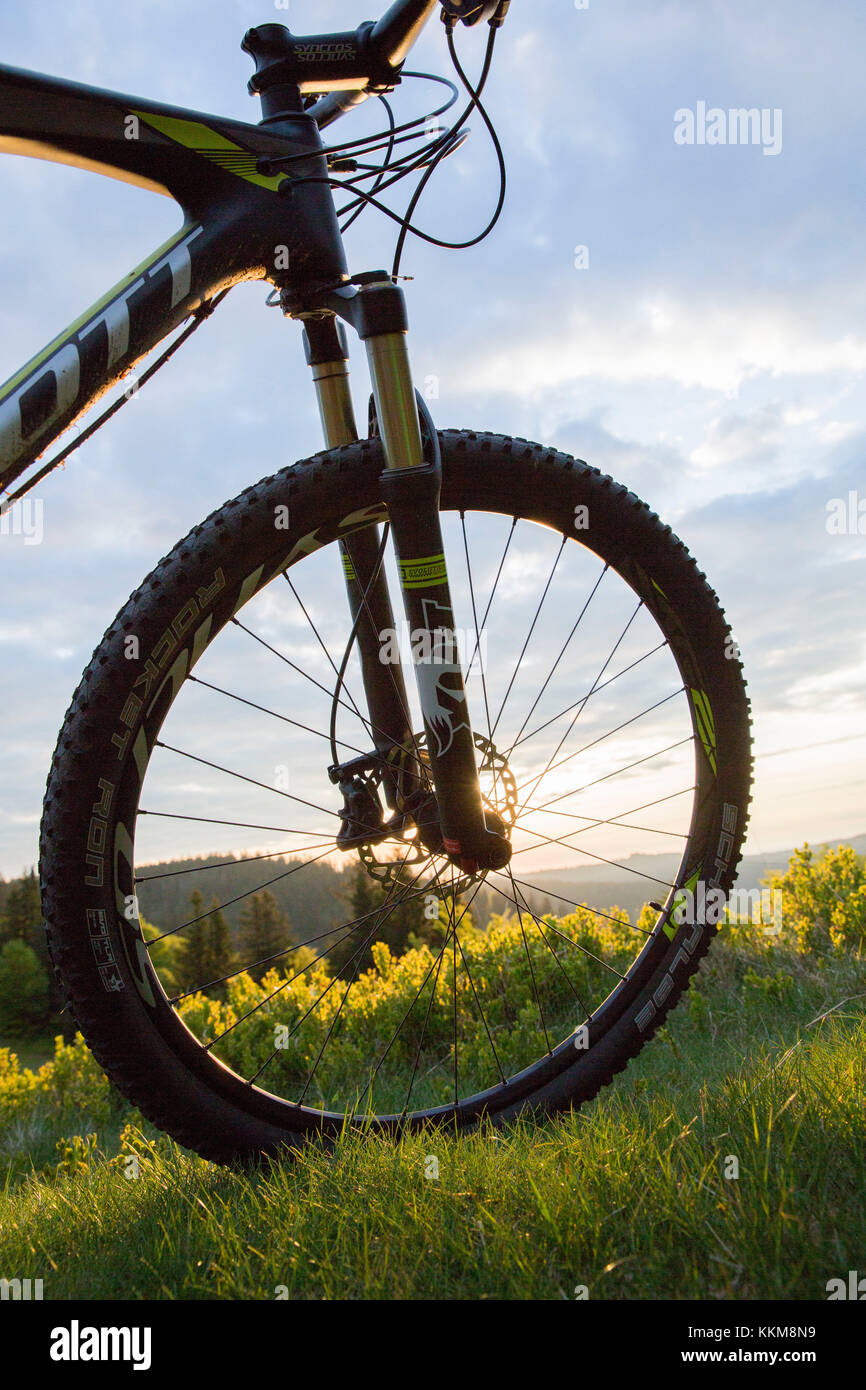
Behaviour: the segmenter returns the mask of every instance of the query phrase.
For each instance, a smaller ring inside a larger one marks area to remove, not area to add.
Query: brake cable
[[[371,191],[375,193],[381,186],[387,171],[390,167],[395,145],[397,141],[395,120],[391,104],[384,95],[380,95],[379,100],[387,112],[390,128],[390,137],[388,141],[385,157],[377,179],[373,186]],[[342,236],[361,214],[364,209],[363,203],[340,228]]]
[[[381,539],[371,576],[364,590],[358,610],[348,637],[344,653],[337,675],[337,680],[332,699],[329,730],[332,760],[335,766],[339,764],[336,737],[336,723],[340,692],[344,684],[346,670],[352,649],[356,640],[361,621],[367,607],[368,598],[379,575],[384,558],[391,523],[386,522],[383,528]]]
[[[495,227],[503,210],[507,188],[507,171],[503,152],[495,129],[480,99],[490,71],[497,32],[497,27],[490,27],[487,49],[481,75],[476,88],[472,87],[458,59],[454,42],[452,25],[445,25],[449,51],[454,67],[462,83],[472,99],[463,120],[477,108],[490,134],[498,160],[500,177],[500,190],[495,210],[483,232],[470,240],[460,243],[449,243],[440,240],[437,244],[448,249],[467,249],[485,240]],[[397,277],[407,236],[411,232],[417,234],[411,224],[411,219],[427,185],[441,162],[450,151],[447,145],[432,161],[420,180],[406,212],[404,224],[397,243],[391,277]]]
[[[498,221],[504,206],[507,184],[507,172],[500,142],[492,122],[480,99],[490,71],[498,26],[491,25],[483,67],[476,86],[472,86],[459,61],[453,39],[452,26],[446,25],[449,53],[458,76],[471,99],[456,123],[414,155],[394,163],[392,176],[377,185],[377,192],[384,192],[401,179],[421,168],[425,170],[405,213],[400,214],[357,185],[361,179],[372,177],[374,171],[362,173],[358,179],[341,181],[329,178],[301,177],[296,182],[325,184],[334,189],[344,189],[354,195],[352,200],[337,211],[340,216],[350,213],[357,215],[366,207],[372,206],[398,224],[400,230],[391,277],[396,279],[407,235],[411,234],[428,243],[445,249],[460,250],[477,245],[489,235]],[[423,192],[440,163],[453,149],[456,135],[460,133],[464,122],[476,108],[479,112],[491,137],[499,166],[500,188],[495,211],[483,231],[468,240],[455,242],[430,234],[412,223],[411,218]],[[358,148],[364,142],[355,141],[338,148]],[[430,120],[433,116],[417,119],[415,124]],[[368,145],[377,138],[371,135]]]

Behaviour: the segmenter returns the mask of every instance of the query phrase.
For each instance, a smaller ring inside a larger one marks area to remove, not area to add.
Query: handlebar
[[[472,25],[487,17],[492,26],[502,24],[510,0],[396,0],[378,21],[364,23],[355,31],[327,35],[293,36],[285,26],[270,23],[248,31],[241,46],[256,62],[256,71],[248,84],[250,92],[261,96],[265,120],[274,120],[300,101],[300,94],[328,93],[307,110],[322,128],[374,93],[390,90],[400,79],[400,72],[408,54],[436,9],[441,8],[445,22]]]
[[[392,67],[399,69],[433,13],[439,6],[441,0],[397,0],[375,25],[369,39]]]
[[[411,49],[439,4],[439,0],[397,0],[375,25],[369,35],[369,41],[378,51],[397,76]],[[364,101],[371,93],[368,87],[352,91],[334,91],[325,96],[310,109],[310,113],[322,130],[348,110]]]

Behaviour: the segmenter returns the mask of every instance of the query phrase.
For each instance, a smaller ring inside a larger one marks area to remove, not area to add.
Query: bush
[[[372,965],[353,982],[335,977],[324,960],[293,980],[272,969],[258,985],[245,973],[230,981],[224,1002],[197,995],[180,1006],[184,1021],[197,1037],[216,1044],[214,1054],[249,1080],[266,1063],[260,1083],[285,1095],[299,1095],[314,1072],[314,1083],[306,1093],[307,1102],[341,1109],[363,1090],[377,1059],[375,1109],[402,1107],[413,1071],[419,1079],[412,1092],[412,1105],[447,1103],[453,1088],[450,1057],[454,1023],[450,1008],[427,1009],[434,989],[439,1001],[451,999],[454,988],[453,949],[445,950],[437,969],[438,949],[425,943],[395,956],[383,940],[371,946]],[[493,916],[485,930],[460,928],[456,988],[461,1083],[477,1089],[489,1082],[493,1046],[503,1072],[512,1074],[547,1050],[539,1022],[539,1001],[556,1043],[583,1019],[582,1003],[602,1000],[610,989],[610,973],[593,958],[602,957],[619,970],[625,968],[635,953],[635,936],[626,914],[611,910],[613,920],[600,922],[588,909],[580,908],[566,917],[544,919],[547,942],[532,921]],[[563,969],[574,992],[564,999]],[[562,935],[581,949],[570,951]],[[233,1027],[247,1013],[243,1028]]]
[[[26,1037],[40,1032],[48,1022],[50,989],[48,976],[33,949],[21,940],[13,939],[5,943],[0,950],[0,1031],[11,1037]]]
[[[98,1126],[106,1124],[122,1108],[125,1103],[103,1072],[81,1035],[76,1033],[74,1042],[69,1046],[59,1037],[55,1039],[55,1055],[53,1061],[45,1065],[38,1074],[42,1081],[44,1094],[53,1109],[66,1113],[74,1113],[79,1120],[86,1120]]]
[[[611,967],[624,973],[640,943],[625,914],[612,907],[606,920],[581,907],[565,918],[491,917],[484,930],[468,924],[460,930],[455,990],[453,945],[440,955],[441,942],[420,940],[399,955],[383,940],[371,945],[369,966],[352,981],[306,947],[298,947],[281,970],[270,970],[259,983],[244,972],[226,983],[225,997],[194,995],[179,1005],[184,1022],[200,1040],[214,1043],[214,1054],[244,1077],[285,1096],[333,1109],[351,1108],[353,1099],[371,1101],[364,1088],[377,1061],[373,1109],[398,1110],[404,1106],[412,1077],[411,1107],[448,1103],[452,1093],[453,1019],[449,1002],[456,993],[461,1086],[477,1089],[491,1081],[493,1044],[506,1076],[544,1053],[539,1003],[553,1043],[563,1039],[611,988]],[[858,992],[866,938],[866,874],[858,856],[845,845],[817,859],[806,845],[774,885],[783,890],[783,932],[768,938],[747,923],[725,925],[721,939],[673,1020],[675,1026],[716,1031],[777,1015],[812,1017],[834,1000]],[[79,1035],[71,1045],[56,1037],[54,1058],[36,1072],[22,1070],[13,1052],[0,1048],[0,1132],[44,1120],[56,1134],[104,1132],[135,1115],[109,1082]],[[12,981],[21,997],[21,980],[38,980],[28,946],[15,940],[2,951],[8,997]],[[656,913],[647,907],[639,917],[638,932],[652,930]],[[59,1161],[73,1165],[87,1160],[74,1146]]]
[[[781,890],[784,932],[795,939],[801,953],[825,950],[862,952],[866,947],[866,868],[851,846],[843,845],[826,850],[818,859],[808,844],[794,852],[785,875],[773,874],[769,886]]]
[[[8,1048],[0,1048],[0,1121],[5,1131],[13,1119],[22,1118],[32,1110],[41,1091],[38,1075],[32,1071],[21,1068],[17,1055]]]
[[[36,1115],[73,1122],[76,1128],[86,1125],[99,1128],[115,1119],[127,1104],[102,1071],[80,1034],[76,1034],[73,1044],[67,1044],[61,1036],[56,1037],[54,1058],[35,1072],[21,1068],[17,1056],[10,1049],[0,1048],[0,1118],[4,1123],[31,1118]]]

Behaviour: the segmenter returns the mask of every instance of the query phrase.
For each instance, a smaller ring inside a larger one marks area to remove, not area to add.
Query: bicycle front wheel
[[[340,759],[368,753],[375,741],[354,656],[337,682],[350,626],[337,541],[386,517],[380,490],[382,450],[375,439],[319,455],[252,486],[182,540],[131,598],[98,647],[68,710],[49,777],[42,831],[43,903],[55,968],[82,1033],[113,1082],[156,1124],[211,1159],[225,1161],[339,1133],[347,1118],[387,1133],[440,1121],[461,1128],[531,1110],[549,1113],[591,1098],[639,1051],[678,1000],[716,931],[717,904],[734,880],[749,809],[750,717],[737,650],[715,596],[683,545],[636,496],[582,462],[525,441],[456,431],[441,434],[443,529],[483,794],[510,836],[513,856],[505,871],[468,875],[426,846],[410,823],[382,843],[336,849],[342,797],[327,775],[333,694]],[[409,756],[425,768],[424,735],[409,670]],[[443,727],[461,717],[442,689]],[[398,651],[401,633],[382,635]]]

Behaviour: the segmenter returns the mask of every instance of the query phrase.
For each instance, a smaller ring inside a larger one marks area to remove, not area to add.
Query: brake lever
[[[494,29],[503,25],[511,0],[481,0],[442,0],[441,18],[444,23],[453,27],[458,18],[465,26],[473,26],[486,19]]]

